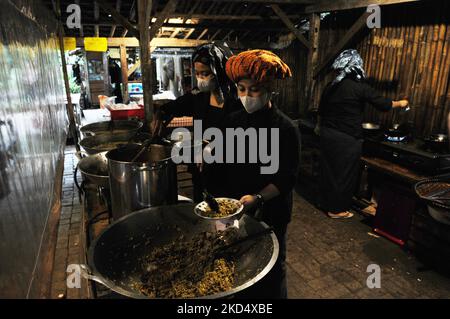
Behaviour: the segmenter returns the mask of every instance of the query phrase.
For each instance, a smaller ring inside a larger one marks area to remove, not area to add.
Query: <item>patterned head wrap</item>
[[[365,72],[363,68],[363,61],[357,50],[349,49],[342,52],[335,60],[331,68],[339,72],[338,76],[335,79],[332,84],[336,84],[343,80],[346,76],[352,73],[356,75],[356,79],[360,80],[365,78]]]
[[[206,65],[210,67],[220,89],[220,92],[223,98],[236,96],[236,90],[235,86],[226,75],[225,67],[228,60],[232,55],[231,50],[227,47],[223,45],[216,43],[209,43],[197,47],[197,48],[193,55],[193,62],[199,62]]]
[[[249,50],[251,51],[246,51],[230,58],[227,63],[226,68],[226,73],[231,80],[236,83],[244,78],[248,78],[252,79],[258,83],[273,79],[282,79],[293,76],[290,69],[278,56],[271,52],[266,50]]]

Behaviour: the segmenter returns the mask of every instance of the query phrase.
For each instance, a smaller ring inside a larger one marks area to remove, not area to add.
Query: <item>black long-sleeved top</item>
[[[234,111],[238,110],[238,104],[231,100],[226,100],[222,108],[210,105],[210,92],[194,94],[189,93],[182,96],[175,100],[161,106],[161,112],[164,120],[170,119],[173,117],[192,116],[196,120],[202,120],[202,126],[203,130],[212,127],[220,128],[223,124],[225,115]]]
[[[381,111],[389,111],[392,107],[392,99],[386,98],[382,96],[374,89],[366,83],[355,80],[351,78],[346,78],[339,83],[332,86],[330,83],[323,92],[319,108],[319,114],[321,118],[321,126],[329,127],[352,136],[358,139],[362,137],[362,126],[365,103],[369,103]]]
[[[300,160],[300,134],[298,129],[292,121],[282,112],[274,106],[272,108],[262,110],[252,114],[242,111],[235,112],[227,116],[225,124],[227,128],[241,128],[245,130],[249,128],[267,128],[268,135],[267,144],[268,154],[272,154],[271,146],[271,128],[279,128],[279,141],[275,141],[279,146],[279,169],[275,174],[267,175],[261,174],[260,168],[269,166],[271,164],[264,164],[258,155],[258,161],[254,164],[246,162],[245,164],[226,164],[226,178],[225,180],[227,192],[226,196],[238,199],[245,195],[253,195],[258,193],[268,185],[273,184],[279,189],[280,195],[265,203],[263,207],[263,220],[271,225],[281,225],[286,224],[290,221],[292,209],[292,191],[296,183]],[[246,157],[248,160],[248,145],[247,147]],[[260,138],[260,134],[258,134],[258,145]],[[236,155],[236,144],[235,146],[235,157]]]
[[[212,127],[222,129],[226,115],[243,107],[238,101],[231,99],[226,99],[222,108],[210,105],[210,92],[196,94],[188,93],[175,100],[161,106],[160,111],[164,120],[168,120],[174,117],[188,116],[192,116],[194,120],[202,120],[202,135],[205,130]],[[195,167],[191,167],[193,176],[194,190],[194,200],[198,201],[201,200],[201,193],[205,187],[212,195],[217,196],[223,193],[223,185],[216,182],[224,179],[225,172],[221,163],[215,163],[211,164],[204,164],[202,174]]]

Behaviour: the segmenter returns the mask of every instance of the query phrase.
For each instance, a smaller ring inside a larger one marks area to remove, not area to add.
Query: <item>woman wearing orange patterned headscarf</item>
[[[242,103],[247,112],[251,114],[266,106],[270,106],[270,100],[271,96],[270,87],[274,79],[284,79],[292,76],[291,70],[278,56],[271,52],[266,50],[251,50],[243,52],[238,55],[231,57],[226,64],[226,72],[229,78],[238,85],[238,90],[243,94],[239,94]],[[244,88],[249,88],[249,94],[245,94]],[[254,91],[257,87],[258,91]]]
[[[229,78],[237,84],[239,98],[245,108],[228,115],[226,126],[230,128],[256,129],[259,147],[258,154],[264,149],[274,158],[278,160],[276,169],[269,173],[263,174],[261,168],[269,166],[267,162],[259,158],[256,163],[251,162],[235,164],[229,164],[227,159],[227,197],[240,199],[245,206],[249,214],[254,214],[273,227],[280,245],[279,256],[275,266],[267,276],[259,283],[255,287],[248,296],[262,298],[287,298],[285,263],[286,251],[286,238],[287,226],[291,218],[293,189],[296,183],[300,154],[300,138],[298,129],[293,123],[275,104],[272,100],[272,89],[274,80],[287,78],[293,76],[290,68],[276,55],[270,51],[260,50],[250,50],[230,58],[226,65],[226,72]],[[258,158],[257,154],[249,154],[252,146],[247,144],[245,159]],[[261,129],[266,129],[267,134],[263,134]]]

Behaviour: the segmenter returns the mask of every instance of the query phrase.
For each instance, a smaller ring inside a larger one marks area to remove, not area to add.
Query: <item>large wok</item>
[[[106,134],[120,135],[127,139],[131,138],[143,127],[143,123],[139,121],[127,120],[119,120],[117,121],[106,121],[93,123],[83,126],[80,130],[84,136],[96,136]]]
[[[126,216],[109,226],[90,246],[88,254],[88,266],[83,266],[85,277],[100,283],[117,293],[129,298],[149,298],[132,287],[133,283],[139,282],[142,272],[139,260],[149,253],[153,248],[168,244],[179,238],[180,234],[184,234],[187,241],[197,234],[206,231],[215,231],[215,224],[200,218],[194,214],[194,204],[180,204],[178,205],[149,208]],[[229,291],[203,297],[204,298],[222,298],[233,295],[252,285],[263,278],[275,264],[279,251],[278,243],[275,234],[271,232],[256,239],[252,239],[238,245],[240,253],[236,254],[236,271],[234,288]],[[239,234],[243,236],[250,235],[265,229],[268,226],[244,214],[240,221]]]
[[[119,147],[124,146],[130,143],[139,144],[152,137],[149,134],[141,133],[132,138],[128,137],[124,135],[104,134],[99,135],[95,136],[90,136],[85,138],[81,140],[80,145],[87,154],[92,155],[99,153],[104,152],[110,151]]]

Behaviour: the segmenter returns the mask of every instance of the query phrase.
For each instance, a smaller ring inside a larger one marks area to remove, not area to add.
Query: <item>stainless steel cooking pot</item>
[[[176,166],[171,157],[171,145],[162,145],[152,144],[147,149],[135,162],[131,162],[136,155],[142,149],[142,145],[136,145],[132,144],[127,146],[110,151],[106,155],[108,160],[111,196],[112,202],[112,218],[116,220],[132,212],[146,208],[151,207],[170,204],[176,204],[178,199],[177,174]]]

